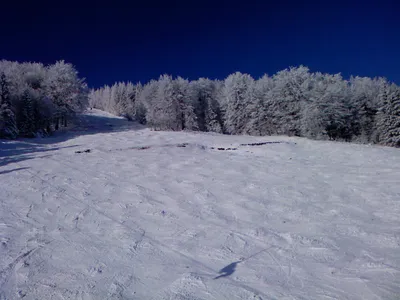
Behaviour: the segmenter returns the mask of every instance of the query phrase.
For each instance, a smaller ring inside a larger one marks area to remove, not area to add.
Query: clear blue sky
[[[220,1],[216,0],[190,1],[108,1],[104,4],[82,0],[78,2],[70,1],[31,1],[25,4],[16,0],[0,4],[0,59],[50,63],[63,59],[74,64],[82,76],[86,77],[90,86],[95,87],[119,81],[145,82],[164,73],[195,79],[199,77],[222,78],[235,71],[250,73],[256,78],[265,73],[270,74],[290,66],[307,65],[313,71],[336,73],[340,72],[346,77],[351,75],[370,76],[383,76],[400,85],[400,5],[395,0],[363,1],[289,1]]]

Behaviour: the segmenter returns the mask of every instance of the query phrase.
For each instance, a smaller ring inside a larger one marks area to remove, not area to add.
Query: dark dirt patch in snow
[[[214,147],[209,148],[212,149],[216,149],[221,151],[228,150],[237,150],[237,148],[228,148],[220,147],[216,148]]]
[[[280,144],[285,143],[287,142],[279,141],[274,141],[270,142],[264,142],[252,143],[244,144],[240,144],[240,146],[260,146],[270,144]]]
[[[203,145],[186,143],[181,143],[177,144],[170,144],[151,146],[138,146],[126,148],[122,148],[110,150],[108,151],[115,151],[136,150],[145,150],[156,147],[159,148],[169,147],[186,148],[189,146],[192,146],[197,147],[204,150],[208,148],[209,149],[223,151],[233,151],[238,150],[238,147],[208,147]],[[260,146],[270,144],[279,144],[286,143],[288,142],[278,141],[273,141],[271,142],[250,143],[248,144],[240,144],[240,146]]]
[[[177,147],[178,147],[184,148],[190,144],[187,143],[181,143],[183,144],[178,144]]]
[[[91,153],[91,149],[88,149],[80,151],[76,151],[74,152],[78,154],[85,153]]]
[[[178,144],[167,144],[163,145],[145,146],[138,146],[126,148],[122,148],[109,150],[110,151],[116,151],[135,150],[146,150],[152,148],[162,148],[171,147],[186,148],[186,147],[191,145],[192,144],[188,143],[182,143]],[[193,146],[199,147],[201,149],[205,149],[208,148],[202,145],[194,144],[193,144],[192,145]]]

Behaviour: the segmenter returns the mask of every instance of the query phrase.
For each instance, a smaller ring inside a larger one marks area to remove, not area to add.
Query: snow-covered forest
[[[184,131],[154,131],[141,125],[96,109],[77,115],[76,127],[73,132],[42,139],[0,141],[0,299],[67,299],[104,300],[115,299],[188,300],[245,299],[249,300],[284,299],[304,299],[399,300],[400,290],[400,183],[400,150],[389,147],[372,147],[355,144],[312,140],[294,137],[259,137],[243,135],[225,135]]]
[[[146,84],[118,83],[89,92],[89,102],[91,107],[96,108],[145,123],[157,130],[193,130],[208,131],[231,134],[268,135],[279,135],[300,136],[315,139],[324,139],[371,143],[393,146],[400,146],[400,87],[381,78],[352,77],[347,81],[339,74],[311,73],[307,67],[301,66],[283,70],[272,76],[265,75],[255,81],[250,75],[237,72],[230,75],[223,81],[202,78],[192,81],[165,75]]]
[[[24,136],[46,135],[66,125],[69,119],[88,106],[144,123],[156,130],[195,130],[231,134],[300,136],[315,139],[324,139],[378,144],[392,146],[400,146],[400,87],[382,78],[352,77],[347,81],[339,74],[332,75],[318,72],[312,73],[308,68],[303,66],[286,69],[271,76],[265,75],[258,79],[254,79],[249,75],[238,72],[230,75],[223,81],[203,78],[194,81],[163,75],[157,80],[152,80],[146,84],[120,83],[89,91],[84,79],[79,78],[76,69],[70,64],[61,61],[48,66],[38,63],[21,63],[6,61],[0,61],[0,95],[1,99],[0,118],[0,137],[9,138]]]
[[[87,108],[88,89],[84,79],[79,78],[76,70],[71,64],[60,61],[52,65],[46,66],[40,63],[21,63],[2,60],[0,66],[0,138],[33,137],[39,135],[47,135],[61,127],[67,127],[68,121],[78,112],[80,112]]]

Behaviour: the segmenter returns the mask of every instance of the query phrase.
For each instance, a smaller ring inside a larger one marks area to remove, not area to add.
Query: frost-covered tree
[[[216,82],[205,78],[200,78],[199,80],[191,82],[191,87],[193,102],[194,110],[197,117],[198,125],[199,130],[204,131],[210,131],[215,132],[222,133],[222,126],[223,126],[220,108],[219,104],[217,100],[218,96],[218,86]]]
[[[62,121],[63,125],[67,127],[67,120],[76,113],[82,111],[87,107],[88,95],[88,89],[84,79],[80,79],[76,70],[72,65],[63,61],[60,61],[52,65],[47,68],[47,74],[45,84],[46,93],[53,102],[57,108],[55,113],[56,129],[59,127],[59,121]]]
[[[104,108],[102,109],[109,112],[112,110],[112,106],[114,103],[113,99],[112,98],[111,87],[107,86],[105,86],[103,90],[101,92],[100,106]]]
[[[386,96],[380,92],[387,81],[380,79],[353,77],[348,81],[343,79],[340,74],[334,75],[310,72],[308,68],[301,66],[280,71],[270,78],[266,75],[256,81],[249,75],[237,72],[228,76],[224,81],[212,80],[202,78],[191,82],[179,77],[175,79],[167,75],[161,76],[158,81],[153,80],[143,86],[120,83],[110,87],[106,86],[90,93],[91,106],[124,116],[135,115],[133,119],[147,124],[157,130],[195,130],[219,132],[234,134],[267,135],[280,134],[304,136],[309,138],[367,142],[380,142],[385,144],[396,145],[395,138],[397,131],[395,114],[389,113],[396,105],[396,96],[392,96],[393,84]],[[385,132],[391,132],[389,137]]]
[[[274,86],[274,82],[271,77],[265,75],[257,81],[255,81],[252,100],[247,107],[249,117],[248,118],[245,130],[245,133],[252,135],[269,135],[274,134],[278,132],[277,127],[273,122],[274,116],[273,112],[273,108],[274,102],[272,96],[272,91]]]
[[[253,96],[252,96],[254,80],[250,75],[237,72],[225,78],[223,92],[223,106],[222,106],[224,113],[224,127],[226,132],[230,134],[239,134],[243,133],[249,116],[247,107]]]
[[[380,144],[385,145],[391,146],[400,147],[400,88],[396,86],[387,84],[382,87],[380,95],[381,106],[377,114],[377,140]]]
[[[3,71],[0,76],[0,100],[2,104],[11,104],[10,101],[9,83],[8,83],[5,75]]]
[[[371,142],[375,127],[376,117],[379,105],[379,94],[382,87],[385,83],[385,79],[373,79],[365,77],[351,77],[349,82],[350,86],[350,95],[349,100],[352,111],[352,131],[353,139],[360,142],[367,143]]]
[[[35,137],[37,130],[37,118],[36,120],[37,113],[36,102],[29,90],[26,90],[23,95],[21,101],[19,110],[18,121],[18,127],[22,136],[29,137]]]
[[[320,139],[328,138],[334,140],[349,140],[351,137],[351,108],[346,100],[349,98],[349,91],[347,82],[343,80],[340,74],[333,75],[317,73],[313,75],[313,81],[311,86],[311,90],[302,115],[302,132],[304,136]]]
[[[120,82],[110,86],[105,86],[101,88],[96,90],[92,90],[88,93],[88,97],[89,107],[103,110],[119,116],[123,116],[129,120],[134,120],[136,117],[137,107],[138,107],[135,103],[138,98],[139,92],[141,85],[135,85],[130,82],[126,83]]]
[[[143,86],[139,96],[139,102],[144,108],[146,112],[146,124],[152,128],[156,130],[161,129],[159,122],[158,117],[162,110],[162,103],[158,102],[158,81],[152,79],[150,82]]]
[[[197,118],[195,111],[193,93],[189,84],[189,81],[181,77],[177,77],[173,82],[173,94],[179,104],[180,111],[181,117],[180,116],[181,124],[181,130],[199,130]]]
[[[159,78],[158,82],[153,81],[144,87],[141,93],[141,100],[145,105],[147,112],[146,119],[150,126],[157,130],[181,130],[186,129],[193,130],[197,130],[197,122],[195,113],[193,108],[191,95],[188,81],[181,78],[174,79],[170,76],[164,75]]]
[[[19,132],[18,131],[15,115],[12,109],[10,100],[10,96],[7,79],[3,72],[0,76],[0,138],[8,138],[13,139],[17,137]]]
[[[14,139],[18,136],[19,132],[16,120],[15,115],[10,105],[5,104],[1,104],[0,107],[0,138],[13,139]]]
[[[56,110],[56,108],[51,100],[46,96],[44,96],[40,94],[39,94],[37,95],[36,96],[36,108],[35,115],[37,131],[40,135],[45,136],[51,134],[52,130],[52,123],[54,114]]]
[[[189,87],[193,104],[194,110],[195,115],[196,113],[196,117],[198,125],[199,130],[204,131],[206,131],[205,110],[205,105],[206,99],[208,92],[208,87],[206,83],[206,79],[201,79],[194,81],[190,82],[190,86]]]
[[[307,98],[306,94],[308,92],[310,76],[309,69],[303,66],[295,68],[290,68],[279,72],[273,76],[274,85],[271,94],[273,100],[272,105],[270,108],[273,112],[273,120],[272,122],[277,129],[277,134],[296,135],[300,135],[301,117],[303,107]]]
[[[53,128],[57,128],[62,119],[65,126],[68,118],[72,117],[76,112],[80,112],[86,107],[87,95],[87,87],[84,81],[77,76],[77,72],[72,65],[63,62],[59,62],[53,65],[45,66],[40,63],[21,63],[2,60],[0,63],[0,74],[4,74],[3,78],[3,82],[7,81],[7,96],[2,96],[7,101],[1,101],[0,122],[0,126],[1,136],[16,137],[18,130],[17,125],[25,126],[23,127],[20,134],[32,136],[38,133],[45,134],[49,134]],[[30,133],[31,129],[27,130],[24,122],[19,122],[27,117],[26,105],[27,91],[34,107],[34,127],[36,132]],[[22,112],[25,116],[20,115]]]
[[[223,133],[223,119],[222,115],[220,102],[218,102],[219,95],[221,94],[223,84],[219,81],[212,81],[211,84],[211,90],[210,97],[207,97],[205,108],[205,114],[206,130],[212,132]]]
[[[134,90],[132,94],[132,97],[134,97],[133,104],[134,102],[134,120],[140,123],[141,124],[146,124],[146,116],[147,112],[145,104],[142,98],[141,99],[141,94],[143,90],[143,87],[141,83],[139,83],[134,86]]]
[[[98,104],[99,98],[101,98],[97,95],[99,95],[101,90],[99,88],[98,90],[94,89],[90,89],[88,93],[88,105],[90,109],[95,108]]]
[[[182,130],[184,121],[179,100],[175,95],[175,89],[172,77],[168,75],[161,75],[158,81],[158,87],[155,101],[156,101],[155,105],[157,109],[157,113],[156,117],[154,121],[155,129],[160,130]]]
[[[109,102],[109,112],[119,116],[125,116],[132,119],[134,114],[134,98],[133,94],[134,92],[134,88],[133,84],[129,82],[127,83],[120,82],[120,83],[115,84],[111,87],[110,96],[111,98]]]

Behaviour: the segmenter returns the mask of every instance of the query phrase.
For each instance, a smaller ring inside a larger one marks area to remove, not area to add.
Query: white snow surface
[[[229,136],[207,133],[177,132],[155,132],[145,127],[93,109],[81,117],[81,122],[73,131],[42,139],[28,139],[0,142],[0,299],[270,299],[400,299],[400,150],[392,148],[282,137]],[[239,146],[243,143],[282,142],[256,146]],[[219,146],[238,150],[217,150]],[[92,152],[75,153],[88,149]]]

